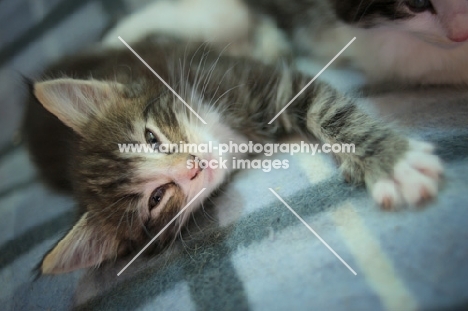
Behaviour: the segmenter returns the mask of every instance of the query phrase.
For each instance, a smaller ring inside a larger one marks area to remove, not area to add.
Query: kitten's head
[[[127,152],[119,151],[119,144],[200,143],[209,140],[210,127],[205,126],[163,87],[140,85],[136,88],[117,83],[91,80],[57,79],[34,84],[34,94],[43,106],[76,132],[78,139],[71,165],[74,189],[78,202],[85,212],[68,234],[45,256],[41,266],[42,273],[62,273],[85,267],[96,266],[150,240],[190,201],[203,189],[207,188],[173,224],[160,237],[160,243],[175,237],[191,211],[216,188],[223,182],[227,171],[208,168],[201,170],[196,164],[187,169],[187,161],[196,156],[206,159],[210,154]],[[210,126],[216,126],[216,120],[212,119]],[[204,114],[208,121],[209,113]]]
[[[335,0],[334,3],[338,17],[346,23],[368,28],[377,27],[395,27],[412,33],[423,39],[434,43],[443,44],[450,44],[468,41],[468,1],[464,0]]]

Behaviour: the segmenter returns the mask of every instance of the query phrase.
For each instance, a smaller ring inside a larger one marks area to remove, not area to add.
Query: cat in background
[[[357,41],[346,50],[340,60],[348,62],[352,66],[363,71],[372,82],[380,80],[395,80],[405,82],[438,84],[443,83],[468,83],[468,1],[464,0],[290,0],[246,0],[254,7],[273,16],[279,28],[286,32],[296,50],[312,57],[327,62],[353,37],[357,37]]]
[[[116,43],[119,35],[128,40],[137,39],[152,31],[171,33],[184,38],[208,41],[234,42],[235,53],[245,53],[270,63],[287,54],[306,55],[325,64],[333,58],[354,36],[358,38],[335,63],[348,66],[363,71],[371,82],[394,81],[419,84],[464,84],[468,82],[468,1],[464,0],[193,0],[171,1],[155,1],[145,9],[132,15],[121,22],[111,31],[104,41],[109,44]]]
[[[327,84],[320,82],[312,84],[271,124],[267,124],[294,95],[304,88],[311,78],[284,66],[269,66],[248,58],[225,56],[215,47],[204,44],[191,44],[167,37],[158,36],[133,44],[134,50],[207,122],[206,126],[171,93],[165,85],[125,47],[84,53],[61,60],[43,73],[43,78],[31,83],[31,94],[24,121],[26,142],[43,180],[52,187],[72,194],[81,209],[81,216],[75,225],[45,256],[39,268],[42,274],[64,273],[82,268],[98,266],[102,263],[140,248],[149,241],[189,202],[204,188],[207,188],[190,206],[158,239],[155,247],[161,247],[174,240],[189,217],[208,197],[226,181],[233,168],[187,167],[187,161],[195,159],[218,159],[217,153],[121,153],[117,145],[127,143],[157,145],[183,142],[193,144],[245,143],[249,141],[264,143],[274,141],[287,134],[294,132],[316,137],[324,143],[354,143],[357,152],[335,154],[342,172],[351,183],[365,184],[374,200],[384,208],[396,208],[408,205],[418,205],[437,195],[439,178],[443,169],[430,144],[409,140],[389,125],[365,113],[356,102],[346,97]],[[222,155],[224,159],[245,158],[246,154],[229,153]]]

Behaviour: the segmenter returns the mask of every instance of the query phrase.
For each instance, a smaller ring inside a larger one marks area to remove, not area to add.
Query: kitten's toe
[[[402,198],[400,193],[395,182],[389,179],[381,179],[373,185],[371,192],[373,198],[383,209],[388,210],[392,210],[400,206],[402,202]]]
[[[438,191],[438,175],[435,174],[435,170],[426,169],[432,173],[427,175],[410,163],[407,157],[396,165],[394,175],[395,181],[398,183],[400,190],[405,202],[410,205],[417,205],[425,202],[436,196]]]
[[[441,160],[435,155],[417,151],[411,151],[407,153],[406,160],[410,165],[418,170],[425,175],[430,177],[435,180],[438,180],[443,173],[443,166]]]

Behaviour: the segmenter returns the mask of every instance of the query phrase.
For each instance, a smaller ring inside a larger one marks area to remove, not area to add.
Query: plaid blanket
[[[2,117],[1,129],[11,134],[2,136],[0,155],[0,304],[3,310],[336,310],[460,310],[468,308],[468,207],[468,92],[464,89],[449,87],[362,89],[349,95],[362,97],[363,105],[393,122],[397,122],[408,135],[430,141],[438,146],[437,154],[445,161],[445,181],[438,198],[422,209],[385,212],[377,208],[364,189],[346,184],[338,173],[335,162],[326,154],[279,155],[278,159],[289,159],[290,167],[286,170],[276,170],[266,173],[261,170],[243,170],[233,175],[230,182],[195,214],[183,236],[171,248],[156,256],[141,256],[118,277],[117,273],[132,259],[133,254],[95,270],[85,270],[63,275],[35,278],[32,270],[46,252],[72,225],[75,215],[74,200],[46,190],[38,180],[26,152],[14,130],[18,127],[20,110],[20,79],[11,78],[13,68],[25,74],[33,74],[25,67],[36,59],[43,64],[47,63],[36,53],[37,45],[32,45],[0,72]],[[322,78],[345,90],[355,89],[362,80],[358,73],[330,70],[325,72]],[[272,189],[341,257],[341,261],[268,189]],[[300,59],[298,68],[312,74],[321,69],[318,65]],[[99,7],[87,6],[76,14],[104,16]],[[56,53],[62,46],[55,44],[49,51]],[[89,26],[85,32],[91,34],[97,30]],[[46,46],[55,40],[51,40],[40,43]],[[299,141],[296,136],[287,141]],[[73,25],[73,16],[67,21]]]

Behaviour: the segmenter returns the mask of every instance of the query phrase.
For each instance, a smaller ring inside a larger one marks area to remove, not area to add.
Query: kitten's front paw
[[[404,156],[394,167],[393,175],[378,180],[374,184],[369,186],[372,196],[380,206],[385,209],[393,209],[404,205],[417,206],[437,196],[439,181],[443,171],[443,167],[439,158],[433,154],[434,147],[428,143],[416,141],[410,141],[409,149]]]

